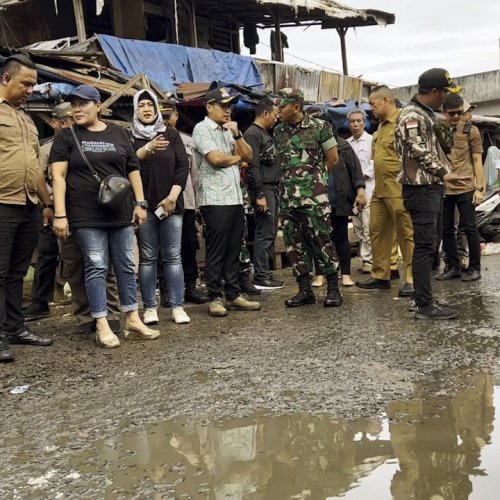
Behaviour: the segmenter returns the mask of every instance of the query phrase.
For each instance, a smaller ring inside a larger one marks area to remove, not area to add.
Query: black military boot
[[[327,293],[324,302],[324,307],[338,307],[342,305],[343,299],[338,287],[338,273],[334,273],[326,276],[327,284]]]
[[[310,278],[309,275],[303,275],[299,277],[298,276],[297,280],[299,287],[299,291],[296,295],[291,298],[286,300],[284,304],[288,307],[299,307],[308,304],[316,304],[316,298],[313,291],[312,291]]]
[[[7,338],[7,336],[2,333],[0,333],[0,362],[9,362],[14,360],[14,356],[11,349],[10,344]]]
[[[188,302],[196,304],[203,304],[207,302],[207,298],[196,286],[196,282],[185,282],[185,294],[184,298],[185,302]]]
[[[255,287],[250,281],[250,274],[247,270],[247,272],[239,272],[239,284],[241,293],[249,295],[259,295],[261,294],[260,290]]]

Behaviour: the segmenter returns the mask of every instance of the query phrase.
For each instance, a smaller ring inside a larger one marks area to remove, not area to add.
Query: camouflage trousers
[[[331,237],[332,230],[330,216],[331,210],[329,204],[312,208],[289,208],[282,212],[283,236],[288,257],[292,266],[293,273],[297,277],[311,273],[313,268],[313,262],[317,263],[316,274],[325,275],[337,272],[338,266],[338,258]]]

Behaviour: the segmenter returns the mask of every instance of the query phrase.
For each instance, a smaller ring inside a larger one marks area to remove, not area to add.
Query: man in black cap
[[[434,300],[431,285],[431,271],[436,246],[438,219],[444,196],[444,181],[453,185],[459,185],[469,178],[451,172],[451,167],[446,155],[452,144],[452,135],[447,136],[446,129],[437,127],[437,120],[434,111],[441,107],[448,92],[460,92],[460,87],[453,83],[447,71],[440,68],[434,68],[421,74],[418,81],[418,93],[402,111],[395,130],[395,148],[403,167],[399,179],[403,186],[403,197],[404,205],[412,219],[415,243],[412,262],[414,279],[415,299],[417,309],[414,316],[417,319],[451,319],[458,316],[458,311]]]
[[[239,275],[240,266],[239,257],[244,228],[244,213],[242,193],[240,185],[240,162],[248,163],[252,161],[252,150],[243,137],[236,123],[231,121],[231,113],[236,97],[230,95],[226,89],[222,87],[207,92],[205,99],[207,117],[195,126],[193,133],[193,149],[198,170],[198,202],[205,225],[206,248],[205,274],[208,293],[208,315],[219,317],[227,315],[227,308],[243,310],[260,310],[260,304],[249,300],[240,292]],[[225,307],[223,301],[224,294],[226,298]]]
[[[25,323],[22,308],[23,279],[28,269],[37,240],[39,215],[38,202],[42,201],[44,205],[43,214],[45,222],[52,216],[51,201],[39,163],[40,152],[37,129],[33,121],[23,107],[32,93],[37,80],[36,67],[30,59],[22,54],[8,58],[0,70],[0,141],[2,145],[0,149],[0,362],[15,359],[9,344],[24,344],[42,346],[49,346],[53,340],[37,337]]]

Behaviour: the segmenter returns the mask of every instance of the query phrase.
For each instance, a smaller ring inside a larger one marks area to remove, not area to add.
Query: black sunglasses
[[[463,115],[465,113],[462,111],[446,111],[446,112],[450,117],[459,116]]]

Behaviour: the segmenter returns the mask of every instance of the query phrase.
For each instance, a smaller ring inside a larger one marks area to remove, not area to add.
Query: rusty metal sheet
[[[317,102],[318,96],[318,92],[320,83],[321,71],[315,70],[309,70],[295,66],[277,63],[276,66],[276,79],[275,83],[277,91],[278,90],[285,87],[296,87],[302,89],[304,92],[304,98],[309,101]]]
[[[330,99],[339,95],[340,81],[343,75],[336,73],[322,71],[321,74],[319,90],[318,95],[318,102],[322,102]]]
[[[261,76],[263,83],[264,89],[272,92],[276,92],[275,79],[275,64],[269,61],[264,61],[256,60],[257,67]]]

